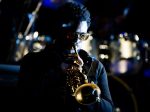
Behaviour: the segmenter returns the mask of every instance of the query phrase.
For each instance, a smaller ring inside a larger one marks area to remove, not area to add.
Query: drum
[[[111,57],[110,60],[110,72],[117,75],[124,74],[136,74],[140,71],[137,70],[140,70],[142,64],[142,60],[140,48],[140,37],[139,39],[138,35],[133,34],[129,34],[125,32],[123,33],[121,33],[118,35],[113,39],[112,40],[109,45]]]
[[[15,62],[17,62],[25,55],[30,52],[38,52],[45,48],[46,45],[51,43],[52,42],[52,38],[50,36],[46,35],[39,35],[37,31],[32,33],[31,33],[24,37],[22,34],[23,33],[18,33],[18,37],[16,38],[14,47],[12,55],[12,59],[11,60]]]

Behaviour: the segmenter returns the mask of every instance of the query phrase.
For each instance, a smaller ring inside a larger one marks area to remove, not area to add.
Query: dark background
[[[121,32],[126,32],[136,34],[138,34],[140,38],[149,41],[149,35],[150,37],[149,28],[149,23],[150,25],[149,18],[149,8],[148,1],[144,0],[99,0],[101,1],[95,0],[77,0],[85,4],[90,11],[91,12],[92,20],[91,29],[94,33],[96,38],[100,40],[101,39],[108,39],[110,34],[118,34]],[[19,31],[20,32],[24,33],[27,26],[29,22],[28,15],[32,13],[35,9],[37,5],[38,1],[39,0],[1,0],[0,5],[0,51],[3,55],[0,55],[0,62],[7,62],[8,60],[7,58],[10,51],[10,47],[13,43],[14,45],[14,40]],[[39,13],[38,11],[38,16],[35,22],[32,27],[32,31],[39,31],[41,35],[42,34],[47,35],[51,35],[54,29],[53,28],[54,18],[53,13],[59,3],[47,4],[44,3],[41,7]],[[122,14],[127,7],[129,10],[127,14],[127,15]],[[45,0],[43,1],[47,1],[49,0]]]
[[[150,39],[149,24],[150,26],[150,8],[148,0],[77,0],[80,2],[84,3],[87,7],[91,13],[92,20],[90,30],[94,31],[94,38],[99,41],[103,41],[104,40],[109,41],[111,34],[116,35],[122,32],[126,32],[139,35],[142,44],[143,41],[149,43]],[[122,75],[110,76],[108,77],[110,82],[110,88],[112,92],[113,99],[116,106],[117,107],[121,108],[122,112],[146,112],[146,110],[149,110],[148,104],[150,97],[149,98],[150,92],[150,71],[150,62],[145,62],[145,58],[144,51],[142,51],[146,49],[140,48],[142,49],[141,53],[143,53],[142,67],[140,67],[140,70],[134,69],[134,71],[139,71],[136,74],[128,73]],[[32,13],[35,9],[39,0],[1,0],[0,3],[0,64],[14,64],[10,60],[13,51],[14,51],[13,47],[15,44],[15,39],[19,32],[24,33],[27,26],[29,22],[28,15]],[[30,31],[30,32],[39,31],[40,35],[47,35],[51,36],[55,30],[53,26],[54,24],[55,18],[54,14],[57,7],[60,1],[58,0],[58,3],[48,4],[43,3],[37,15],[37,18]],[[2,65],[0,78],[1,80],[1,95],[7,96],[11,96],[15,95],[15,86],[17,78],[19,67],[15,67],[16,71],[12,66],[3,67]],[[129,9],[126,15],[123,13],[125,9]],[[148,59],[150,56],[148,54]]]

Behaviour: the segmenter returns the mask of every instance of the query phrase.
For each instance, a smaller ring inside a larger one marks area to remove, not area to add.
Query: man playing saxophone
[[[56,26],[57,32],[52,32],[55,37],[53,44],[47,45],[45,49],[39,52],[31,52],[24,56],[21,61],[20,67],[20,71],[18,85],[18,96],[42,96],[46,101],[51,102],[48,108],[51,109],[50,112],[54,111],[55,112],[113,112],[113,102],[111,96],[107,79],[107,75],[104,67],[102,63],[98,60],[88,54],[85,50],[78,48],[78,44],[83,41],[86,41],[90,35],[87,31],[90,26],[90,21],[91,21],[89,12],[85,6],[79,3],[75,2],[67,2],[58,8],[56,12]],[[62,107],[58,108],[55,107]]]

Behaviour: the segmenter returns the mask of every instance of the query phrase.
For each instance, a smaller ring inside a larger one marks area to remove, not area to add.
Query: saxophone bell
[[[85,83],[79,86],[76,90],[74,94],[75,98],[77,102],[83,105],[88,105],[92,104],[96,102],[100,102],[100,96],[101,92],[99,87],[95,84],[93,83],[95,82],[88,83],[88,80],[85,74],[84,76],[86,77],[85,79]]]

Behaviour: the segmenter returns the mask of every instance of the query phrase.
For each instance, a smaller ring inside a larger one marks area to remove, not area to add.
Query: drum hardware
[[[34,32],[29,34],[24,38],[26,39],[24,39],[22,34],[20,33],[19,33],[17,38],[16,41],[16,46],[15,51],[13,56],[13,60],[16,62],[20,60],[23,56],[30,52],[38,52],[42,50],[46,47],[46,45],[51,43],[52,40],[50,36],[46,35],[38,35],[40,34],[36,31]]]
[[[105,59],[109,59],[110,58],[108,52],[107,51],[109,50],[109,46],[106,44],[100,44],[99,47],[100,51],[99,58],[103,60]]]
[[[100,42],[98,46],[98,59],[103,63],[105,67],[107,72],[110,72],[109,67],[110,69],[109,65],[110,67],[110,61],[111,57],[110,50],[109,42],[106,40],[104,40]]]
[[[125,81],[119,77],[111,74],[108,74],[108,76],[110,91],[112,91],[111,93],[113,102],[114,102],[115,109],[114,112],[138,112],[139,110],[137,99],[133,90],[126,81]]]

